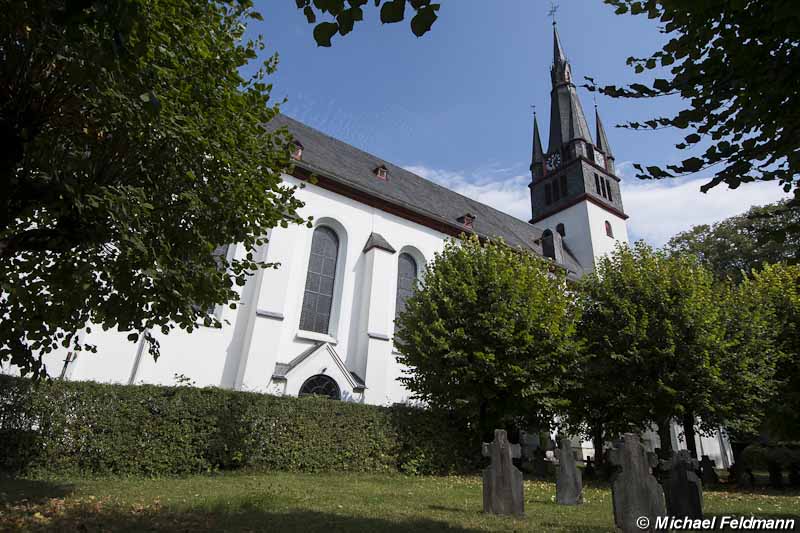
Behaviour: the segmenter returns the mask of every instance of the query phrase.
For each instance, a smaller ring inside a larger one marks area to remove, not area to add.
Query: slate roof
[[[468,213],[474,214],[473,231],[479,235],[491,238],[502,238],[507,244],[543,255],[540,240],[543,231],[526,222],[443,187],[376,156],[358,149],[282,114],[277,116],[266,126],[271,130],[286,127],[293,137],[303,145],[302,159],[295,164],[308,170],[381,199],[389,203],[409,209],[425,216],[445,222],[454,227],[460,227],[456,219]],[[573,255],[566,250],[564,267],[579,276],[584,271]],[[379,179],[374,173],[374,169],[383,164],[388,170],[388,180]]]

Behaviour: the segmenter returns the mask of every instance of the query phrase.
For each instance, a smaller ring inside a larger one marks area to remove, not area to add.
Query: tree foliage
[[[347,4],[342,0],[295,0],[298,9],[302,10],[309,24],[315,24],[313,36],[318,46],[331,47],[331,40],[337,33],[343,36],[351,32],[355,23],[363,20],[364,15],[363,8],[368,4],[370,0],[347,0]],[[404,20],[407,13],[407,5],[415,13],[410,18],[410,28],[417,37],[424,35],[431,27],[438,17],[437,12],[440,7],[440,3],[431,3],[431,0],[373,0],[375,8],[380,8],[380,19],[382,23],[396,23]],[[331,20],[317,22],[319,16],[328,16]]]
[[[756,359],[761,356],[757,348],[747,344],[747,335],[738,335],[736,343],[728,340],[724,310],[712,273],[690,256],[671,256],[639,242],[632,247],[621,246],[612,254],[599,260],[595,271],[580,282],[585,297],[583,314],[579,330],[586,340],[586,353],[580,374],[580,388],[572,393],[571,421],[582,423],[587,434],[600,425],[608,438],[624,431],[645,429],[656,423],[662,429],[671,420],[700,417],[700,429],[709,430],[734,420],[743,426],[752,420],[741,415],[757,411],[761,398],[758,393],[769,375],[769,364],[764,372]],[[750,333],[764,332],[764,320],[760,318],[747,326]],[[731,361],[736,361],[741,374],[729,374]],[[737,317],[749,320],[753,316],[740,307]]]
[[[499,425],[511,425],[514,418],[545,426],[551,424],[553,413],[562,407],[563,390],[573,374],[576,357],[575,326],[577,311],[573,295],[567,291],[564,273],[550,271],[552,264],[532,255],[495,243],[482,244],[473,236],[460,242],[452,241],[427,265],[417,289],[397,321],[396,343],[402,355],[397,360],[409,368],[401,381],[415,396],[433,407],[457,412],[476,425],[483,435]]]
[[[764,417],[765,423],[763,428],[773,437],[800,440],[800,265],[786,265],[778,264],[765,266],[743,282],[771,312],[769,330],[764,336],[773,338],[778,352],[777,356],[774,393]]]
[[[640,123],[630,122],[625,126],[636,129],[678,128],[687,131],[684,141],[675,146],[681,150],[690,150],[697,153],[666,167],[634,165],[638,171],[637,177],[645,179],[671,178],[707,170],[715,172],[712,179],[702,187],[703,192],[723,182],[733,189],[746,182],[776,180],[788,193],[794,185],[797,203],[800,154],[797,141],[800,130],[800,97],[796,90],[796,81],[800,74],[800,4],[790,0],[710,0],[699,2],[680,0],[606,0],[619,14],[630,13],[658,20],[669,39],[662,49],[645,58],[629,58],[628,62],[638,74],[668,66],[669,77],[623,87],[611,86],[597,87],[591,77],[589,88],[613,97],[636,98],[655,98],[667,95],[679,95],[690,104],[673,116],[662,116]]]
[[[800,209],[787,208],[787,201],[761,207],[752,207],[747,213],[726,219],[713,225],[698,225],[671,238],[666,247],[671,253],[681,255],[690,254],[699,258],[704,265],[712,270],[718,279],[730,278],[736,282],[741,281],[742,277],[759,268],[764,264],[771,264],[783,262],[794,263],[800,262]]]
[[[711,391],[712,399],[709,407],[714,414],[712,418],[723,426],[735,440],[759,432],[767,408],[779,394],[781,386],[779,367],[784,359],[781,343],[782,328],[776,327],[779,309],[770,295],[771,274],[773,266],[765,266],[763,271],[755,271],[737,284],[723,282],[718,285],[718,304],[724,329],[724,341],[718,350],[720,387]]]
[[[200,324],[220,325],[203,310],[230,301],[251,270],[264,266],[252,254],[270,227],[300,221],[292,188],[282,185],[279,173],[290,165],[287,135],[266,133],[264,126],[278,110],[268,105],[270,88],[264,78],[275,69],[277,57],[269,58],[250,79],[239,74],[263,47],[260,40],[242,40],[248,18],[259,17],[249,0],[168,1],[158,0],[29,0],[21,2],[3,1],[0,28],[0,191],[0,363],[10,362],[33,374],[44,374],[40,356],[60,346],[82,349],[79,332],[88,322],[131,332],[131,341],[155,328],[165,333],[176,326],[190,331]],[[247,254],[230,262],[211,253],[226,243],[242,243]],[[158,342],[150,343],[152,354],[158,355]]]

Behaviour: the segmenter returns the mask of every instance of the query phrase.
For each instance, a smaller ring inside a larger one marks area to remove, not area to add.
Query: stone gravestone
[[[555,452],[559,462],[556,481],[556,500],[558,504],[567,505],[577,505],[583,503],[582,490],[582,478],[580,470],[577,468],[570,440],[566,438],[562,438],[560,442],[560,448]]]
[[[548,463],[546,459],[546,452],[541,446],[533,451],[532,466],[532,473],[535,477],[540,478],[547,478],[548,469],[547,467]]]
[[[524,514],[523,481],[522,472],[513,465],[512,458],[520,458],[520,445],[508,443],[507,435],[505,430],[495,430],[493,443],[483,443],[482,451],[484,456],[491,458],[491,464],[483,472],[483,502],[484,512],[505,515],[511,514],[520,515]]]
[[[702,484],[695,472],[698,463],[696,459],[692,459],[688,450],[680,450],[672,455],[670,461],[665,461],[665,465],[668,475],[664,485],[668,514],[672,517],[698,519],[703,519],[702,505],[703,507],[703,500]]]
[[[716,472],[715,468],[715,464],[708,455],[703,455],[700,462],[701,473],[703,485],[707,487],[719,484],[719,477]]]
[[[665,502],[663,490],[653,475],[651,470],[657,463],[655,455],[646,453],[638,435],[627,432],[609,453],[610,462],[618,469],[612,476],[612,504],[615,523],[619,531],[626,533],[654,532],[662,530],[655,529],[657,516],[666,516]]]

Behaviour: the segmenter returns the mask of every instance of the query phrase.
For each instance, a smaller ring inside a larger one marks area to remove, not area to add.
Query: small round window
[[[305,381],[299,392],[299,396],[313,395],[324,396],[337,400],[341,399],[341,396],[339,388],[336,382],[328,376],[319,374],[311,377]]]

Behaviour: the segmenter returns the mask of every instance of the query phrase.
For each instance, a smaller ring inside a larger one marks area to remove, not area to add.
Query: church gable
[[[312,383],[315,377],[317,382],[321,381],[318,377],[322,376],[333,381],[340,392],[340,400],[361,401],[365,387],[363,380],[356,374],[349,370],[333,346],[326,342],[319,342],[311,345],[288,363],[277,362],[269,385],[269,391],[283,395],[299,396],[303,391],[303,387]]]

